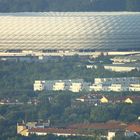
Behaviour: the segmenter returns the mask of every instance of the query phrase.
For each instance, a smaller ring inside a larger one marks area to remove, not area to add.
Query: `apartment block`
[[[90,87],[91,92],[92,90],[95,91],[113,91],[117,92],[126,91],[140,91],[140,78],[138,77],[122,77],[118,78],[95,78],[94,82]]]
[[[51,91],[63,91],[68,90],[74,92],[79,92],[83,90],[87,90],[91,89],[89,88],[91,85],[91,83],[86,82],[82,79],[70,79],[68,80],[56,80],[40,81],[35,81],[34,86],[34,91],[42,91],[44,90],[49,91],[53,90]]]

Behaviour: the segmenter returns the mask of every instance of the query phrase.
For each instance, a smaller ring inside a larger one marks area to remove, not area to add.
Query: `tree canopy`
[[[0,0],[0,12],[35,12],[54,11],[58,11],[62,12],[62,11],[66,12],[71,11],[140,11],[140,1],[138,0],[11,0]]]

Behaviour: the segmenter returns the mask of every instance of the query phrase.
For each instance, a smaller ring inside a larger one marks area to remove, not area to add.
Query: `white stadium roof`
[[[27,50],[55,50],[64,49],[81,50],[79,49],[85,50],[89,49],[94,50],[103,50],[126,49],[140,49],[140,12],[64,12],[52,12],[36,13],[0,13],[0,50],[12,50],[16,49]]]

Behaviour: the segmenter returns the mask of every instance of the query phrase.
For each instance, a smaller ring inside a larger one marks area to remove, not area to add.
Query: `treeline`
[[[71,11],[140,11],[140,0],[0,0],[0,12],[35,12],[54,11],[58,11],[62,12],[62,11],[66,12]]]

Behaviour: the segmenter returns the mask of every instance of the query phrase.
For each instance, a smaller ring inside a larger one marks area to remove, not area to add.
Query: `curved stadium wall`
[[[136,49],[140,49],[140,12],[113,12],[109,13],[99,12],[101,13],[95,12],[79,12],[75,13],[69,12],[65,13],[50,12],[46,13],[22,13],[4,14],[0,14],[0,50],[60,50],[107,50]]]

